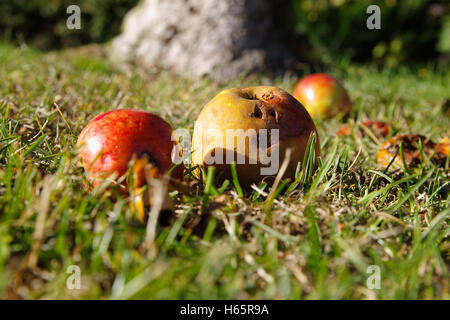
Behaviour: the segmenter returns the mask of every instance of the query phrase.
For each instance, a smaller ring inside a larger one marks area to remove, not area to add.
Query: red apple
[[[333,117],[340,113],[346,114],[350,112],[351,106],[351,101],[343,85],[336,79],[328,74],[320,73],[316,73],[303,78],[296,86],[293,94],[304,106],[313,118],[320,118]]]
[[[172,165],[171,152],[175,145],[171,138],[172,130],[171,126],[160,117],[149,112],[127,109],[111,111],[98,116],[85,127],[80,134],[77,144],[80,148],[80,155],[89,180],[97,187],[104,179],[115,173],[119,177],[126,173],[130,162],[134,157],[137,161],[144,159],[155,167],[150,174],[154,176],[160,176],[168,172]],[[141,161],[133,169],[136,179],[135,183],[137,187],[145,183],[144,166]],[[182,178],[182,169],[179,165],[172,175],[177,178]]]

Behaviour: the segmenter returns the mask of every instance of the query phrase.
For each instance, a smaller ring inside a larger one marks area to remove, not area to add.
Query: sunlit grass
[[[177,209],[171,216],[164,216],[157,229],[156,256],[149,255],[145,243],[146,226],[138,221],[128,199],[112,196],[106,184],[95,190],[88,190],[76,154],[75,142],[80,131],[95,115],[108,110],[129,107],[152,111],[167,119],[174,128],[186,128],[192,132],[194,120],[203,105],[224,88],[257,85],[277,85],[291,92],[297,78],[289,75],[273,79],[263,75],[221,84],[214,83],[206,78],[195,81],[172,76],[166,72],[147,74],[139,70],[129,75],[118,72],[104,60],[94,59],[80,51],[41,53],[0,44],[0,298],[59,298],[226,299],[377,298],[381,299],[400,298],[449,299],[449,241],[448,171],[425,161],[415,169],[378,168],[375,156],[378,146],[369,135],[338,138],[335,133],[345,120],[337,119],[317,122],[322,152],[318,160],[313,151],[316,140],[311,138],[305,161],[298,168],[295,181],[281,180],[274,190],[264,182],[245,195],[235,174],[230,181],[218,184],[213,168],[203,172],[205,184],[199,182],[189,195],[174,191],[170,193]],[[437,66],[380,70],[370,67],[339,65],[329,71],[342,78],[354,102],[354,110],[348,123],[369,119],[387,121],[393,129],[391,134],[412,132],[425,135],[437,142],[449,132],[449,116],[444,107],[450,98],[448,69]],[[82,290],[70,290],[66,288],[67,268],[71,265],[81,266]],[[381,271],[381,288],[372,290],[366,287],[369,265],[377,265]]]

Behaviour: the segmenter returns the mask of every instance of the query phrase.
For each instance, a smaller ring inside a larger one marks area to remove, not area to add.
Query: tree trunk
[[[280,43],[281,34],[275,30],[273,12],[274,0],[143,0],[140,4],[129,12],[125,18],[122,34],[112,41],[111,59],[120,67],[125,68],[132,66],[149,69],[154,68],[168,69],[177,74],[193,78],[208,75],[219,81],[229,80],[244,74],[276,68],[283,68],[292,58],[285,46]]]

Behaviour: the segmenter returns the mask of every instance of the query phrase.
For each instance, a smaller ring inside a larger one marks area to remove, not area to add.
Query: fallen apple
[[[351,101],[343,85],[336,79],[328,74],[320,73],[316,73],[308,76],[299,81],[294,90],[293,94],[303,105],[313,118],[324,118],[336,116],[341,113],[344,114],[348,114],[351,109]]]
[[[80,148],[79,153],[86,173],[90,182],[95,187],[112,177],[118,178],[127,172],[130,162],[134,163],[132,168],[135,202],[140,219],[144,219],[144,204],[151,202],[141,187],[146,184],[148,177],[159,178],[166,174],[173,165],[171,158],[172,149],[177,146],[172,140],[172,129],[168,123],[158,116],[149,112],[129,109],[121,109],[112,111],[99,115],[88,124],[80,133],[77,144]],[[179,165],[172,171],[171,176],[177,179],[183,179],[183,168]],[[125,194],[130,193],[126,179],[124,183],[116,184],[120,193]]]
[[[216,167],[216,171],[225,178],[230,178],[230,164],[236,161],[236,170],[241,184],[247,189],[252,183],[257,183],[265,176],[273,176],[277,174],[279,167],[284,159],[288,148],[290,149],[290,161],[284,176],[293,178],[295,174],[297,163],[303,161],[310,137],[314,132],[317,138],[315,148],[316,157],[320,154],[320,146],[315,125],[305,108],[293,97],[283,90],[275,87],[258,86],[247,88],[234,88],[223,91],[211,100],[201,111],[195,124],[192,145],[192,163],[204,167],[212,165]]]
[[[121,109],[112,111],[99,115],[88,124],[80,133],[77,144],[80,148],[81,160],[90,180],[95,187],[106,178],[114,174],[121,177],[128,169],[129,163],[133,157],[137,159],[144,158],[155,166],[157,170],[157,176],[167,173],[173,164],[171,158],[171,153],[175,145],[171,137],[172,129],[168,123],[160,117],[149,112],[129,109]],[[136,172],[138,185],[142,185],[145,180],[145,174],[142,166],[142,170]],[[183,175],[179,169],[174,171],[174,175],[179,178]]]

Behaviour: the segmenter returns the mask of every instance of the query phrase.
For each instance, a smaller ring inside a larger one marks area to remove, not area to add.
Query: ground
[[[427,66],[393,69],[338,63],[327,70],[342,79],[355,105],[350,119],[334,119],[316,122],[322,147],[322,157],[317,171],[300,170],[297,181],[281,182],[272,198],[256,192],[240,197],[233,183],[226,188],[197,185],[192,196],[171,192],[177,210],[171,214],[165,212],[152,247],[145,244],[146,226],[137,220],[127,198],[115,197],[109,191],[89,190],[76,154],[75,142],[80,131],[95,115],[108,110],[130,107],[151,111],[161,115],[175,128],[193,129],[193,122],[202,107],[223,88],[257,85],[276,85],[290,92],[298,79],[292,75],[272,78],[264,74],[219,85],[207,79],[194,81],[172,76],[165,72],[125,74],[114,70],[103,57],[103,47],[96,46],[46,53],[0,44],[0,298],[177,299],[449,299],[449,249],[448,162],[439,167],[426,160],[416,168],[380,169],[376,162],[377,140],[356,134],[341,139],[334,134],[346,122],[351,123],[367,119],[384,120],[391,125],[394,133],[419,133],[437,142],[449,133],[449,125],[450,73],[445,65],[431,64]],[[71,289],[71,278],[78,270],[81,276],[80,289]],[[379,287],[373,276],[380,277]]]

